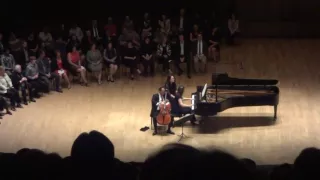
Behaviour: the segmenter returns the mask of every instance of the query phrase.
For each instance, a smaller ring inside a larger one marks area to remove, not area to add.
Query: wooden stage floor
[[[273,125],[268,117],[273,117],[273,107],[247,107],[230,109],[211,119],[204,126],[192,127],[187,123],[185,127],[185,133],[192,138],[183,140],[182,143],[202,148],[219,148],[233,153],[239,157],[246,157],[254,159],[258,164],[269,164],[285,162],[291,163],[303,148],[311,146],[320,147],[320,112],[318,106],[320,106],[320,98],[318,94],[320,77],[320,61],[319,40],[293,40],[257,39],[253,40],[244,40],[241,46],[222,48],[222,62],[242,61],[245,69],[241,70],[235,65],[221,65],[217,68],[219,72],[228,72],[230,76],[242,78],[257,78],[280,79],[280,102],[278,110],[278,120]],[[77,136],[82,132],[93,130],[101,131],[111,139],[115,146],[117,157],[124,161],[142,161],[151,153],[155,151],[164,144],[176,142],[179,138],[175,135],[167,136],[152,136],[152,131],[141,132],[140,128],[150,125],[150,98],[165,81],[165,77],[159,75],[154,78],[142,78],[136,81],[131,81],[123,77],[114,84],[105,83],[100,86],[93,84],[87,88],[75,85],[71,90],[67,90],[62,94],[53,93],[16,112],[11,116],[5,116],[0,125],[0,152],[15,152],[23,147],[43,149],[48,152],[57,152],[64,156],[69,155],[72,143]],[[211,82],[212,63],[207,75],[195,75],[190,80],[185,77],[178,77],[178,83],[186,86],[186,95],[190,95],[196,89],[196,85],[202,85],[207,82]],[[181,133],[181,128],[177,127],[172,130],[177,134]]]

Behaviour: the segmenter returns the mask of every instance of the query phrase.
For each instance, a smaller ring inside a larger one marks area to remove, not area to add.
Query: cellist
[[[152,107],[151,111],[150,116],[152,119],[154,127],[154,130],[153,135],[156,135],[157,133],[157,117],[160,112],[159,106],[161,102],[165,101],[170,99],[172,97],[166,91],[164,87],[161,87],[157,90],[159,91],[158,93],[153,95],[152,98]],[[167,134],[173,134],[175,133],[171,131],[171,128],[173,124],[173,121],[171,121],[168,126]]]

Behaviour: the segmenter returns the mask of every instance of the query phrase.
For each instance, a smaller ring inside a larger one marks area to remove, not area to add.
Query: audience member
[[[0,33],[0,54],[1,56],[4,52],[5,48],[4,49],[3,39],[3,35],[4,34]]]
[[[67,59],[70,66],[70,67],[69,71],[73,74],[80,74],[81,77],[80,81],[82,85],[88,86],[88,83],[86,77],[86,70],[81,64],[80,54],[77,49],[77,45],[76,47],[75,45],[71,47],[71,51],[68,54],[68,59]]]
[[[43,82],[45,84],[47,91],[45,92],[50,92],[50,90],[51,80],[55,80],[55,90],[58,92],[62,93],[62,91],[60,85],[60,76],[55,72],[51,71],[51,59],[49,59],[46,55],[44,51],[40,50],[39,53],[39,58],[37,59],[37,63],[39,71],[40,78]]]
[[[81,42],[83,38],[83,34],[82,29],[76,24],[72,24],[74,25],[70,28],[69,32],[69,36],[72,36],[70,37],[74,36],[76,37],[76,41],[77,39],[80,43]]]
[[[227,42],[228,44],[233,45],[234,43],[234,39],[237,34],[239,31],[239,20],[237,20],[235,14],[232,14],[230,18],[228,20],[228,33]]]
[[[99,42],[101,38],[99,31],[98,22],[97,20],[92,20],[92,25],[91,30],[92,28],[93,37],[95,41]]]
[[[20,59],[21,51],[22,45],[20,39],[18,39],[14,33],[11,33],[9,39],[9,47],[14,58],[15,59]]]
[[[124,65],[130,70],[130,74],[131,80],[134,80],[134,75],[136,71],[138,74],[142,74],[141,73],[137,66],[137,54],[136,50],[133,46],[133,44],[130,40],[128,43],[128,47],[127,47],[125,52],[124,55]]]
[[[130,18],[130,16],[126,16],[123,24],[123,28],[129,30],[127,31],[131,31],[134,30],[134,26],[133,22]]]
[[[170,31],[171,31],[171,25],[170,18],[169,20],[165,14],[163,14],[162,13],[161,18],[158,22],[160,28],[160,32],[165,36],[168,36]]]
[[[34,33],[30,33],[29,37],[28,35],[28,39],[27,41],[29,53],[30,53],[29,56],[33,56],[36,57],[37,55],[38,50],[39,48],[38,43],[34,36]]]
[[[184,63],[185,65],[186,63],[187,73],[188,78],[191,78],[191,70],[190,55],[190,48],[188,43],[184,40],[184,36],[180,34],[178,43],[175,48],[174,53],[174,59],[175,65],[178,71],[178,75],[181,75],[184,71],[181,69],[180,64]]]
[[[96,49],[96,44],[92,44],[91,47],[91,49],[87,52],[86,59],[88,63],[88,68],[94,75],[97,78],[99,86],[101,84],[102,68],[102,56],[100,51]]]
[[[9,53],[11,52],[10,51],[9,49],[5,49],[4,53],[0,56],[0,59],[2,67],[3,67],[8,75],[11,76],[12,73],[14,69],[15,64],[15,60],[13,55]]]
[[[41,80],[39,76],[39,71],[38,66],[36,62],[36,58],[34,57],[30,57],[30,61],[28,65],[27,64],[26,72],[26,76],[28,80],[32,87],[34,87],[36,92],[45,92],[47,91],[47,87],[45,83],[42,81]],[[34,97],[38,97],[40,96],[36,96]]]
[[[117,71],[118,67],[118,61],[117,63],[118,57],[117,52],[115,48],[113,46],[112,42],[109,42],[106,47],[104,51],[104,58],[106,66],[109,68],[109,74],[107,80],[108,81],[114,82],[114,75]]]
[[[145,39],[147,37],[151,37],[152,35],[152,26],[150,18],[148,13],[145,13],[144,16],[143,24],[142,26],[141,39]]]
[[[144,67],[143,75],[146,76],[148,76],[150,72],[151,77],[152,76],[154,75],[154,62],[153,53],[153,49],[152,45],[150,41],[150,38],[147,36],[145,39],[143,45],[142,43],[141,51],[142,63]],[[149,68],[150,70],[150,71],[148,70]]]
[[[12,81],[13,87],[17,90],[15,91],[20,91],[21,89],[22,95],[23,104],[28,105],[27,96],[27,89],[28,91],[29,97],[29,101],[31,102],[35,102],[35,98],[34,100],[35,94],[33,93],[35,93],[37,88],[31,86],[33,85],[30,83],[28,83],[28,79],[27,78],[23,76],[21,66],[16,64],[15,69],[12,75]],[[33,91],[33,87],[34,88],[35,88],[35,91]]]
[[[87,53],[91,48],[92,44],[95,43],[94,36],[93,38],[90,30],[89,30],[87,31],[86,32],[86,33],[82,41],[81,45],[81,49],[84,54],[88,54]]]
[[[29,63],[29,59],[30,55],[28,46],[27,41],[23,40],[25,41],[22,41],[22,52],[21,59],[19,59],[16,63],[21,65],[23,69],[25,69],[27,64]]]
[[[206,54],[205,56],[207,50],[208,50],[206,42],[204,42],[202,38],[202,34],[198,34],[198,38],[193,48],[194,62],[195,71],[198,72],[200,70],[201,72],[205,72],[207,60]]]
[[[214,27],[212,30],[212,33],[210,37],[209,38],[208,58],[210,59],[213,59],[216,63],[218,60],[218,55],[220,51],[219,40],[219,38],[217,32],[218,28]]]
[[[171,45],[167,42],[167,38],[168,37],[164,36],[162,42],[163,43],[158,44],[157,49],[157,54],[159,59],[159,63],[162,64],[162,69],[163,73],[167,73],[165,72],[168,71],[170,75],[172,72],[170,68],[170,64],[169,64],[171,60]]]
[[[8,98],[10,98],[11,106],[11,110],[15,111],[16,109],[14,108],[22,108],[21,104],[21,100],[19,94],[19,92],[13,87],[12,82],[9,76],[5,73],[5,69],[2,67],[0,67],[0,94]]]
[[[6,112],[6,114],[11,115],[12,115],[11,110],[10,112],[9,107],[6,101],[3,96],[0,95],[0,109],[2,112],[5,108]],[[1,115],[3,115],[1,112],[0,116],[2,119]]]
[[[112,37],[116,37],[117,35],[117,28],[115,24],[113,22],[112,17],[108,17],[108,23],[105,25],[104,30],[109,33],[107,34]]]
[[[70,83],[66,68],[64,68],[64,66],[63,62],[65,61],[62,56],[60,50],[56,50],[55,53],[55,57],[52,59],[51,64],[51,71],[54,72],[60,76],[60,79],[64,79],[65,80],[67,84],[67,88],[70,89],[71,87],[71,83]],[[61,83],[61,80],[60,81]]]
[[[195,43],[197,41],[198,37],[198,36],[200,33],[199,28],[197,24],[196,24],[192,26],[194,27],[193,28],[192,33],[191,31],[189,36],[191,37],[189,37],[191,42]]]

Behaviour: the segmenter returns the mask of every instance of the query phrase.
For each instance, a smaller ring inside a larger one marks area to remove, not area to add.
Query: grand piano
[[[242,79],[230,77],[226,74],[212,74],[212,85],[198,86],[196,91],[198,92],[192,93],[192,109],[195,115],[204,116],[204,117],[217,115],[217,113],[222,112],[227,109],[235,107],[252,106],[274,106],[274,121],[277,117],[277,107],[279,103],[279,89],[276,85],[278,84],[278,80],[252,79]]]

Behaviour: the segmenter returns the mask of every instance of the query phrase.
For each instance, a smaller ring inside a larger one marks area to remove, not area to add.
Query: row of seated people
[[[210,179],[228,180],[232,179],[255,180],[311,180],[319,178],[320,150],[316,148],[307,148],[303,150],[295,160],[293,165],[287,164],[269,166],[258,166],[253,160],[247,159],[240,159],[231,154],[218,149],[204,150],[181,144],[169,144],[164,146],[154,153],[150,155],[144,162],[138,163],[133,162],[129,163],[122,162],[115,157],[115,148],[112,142],[104,135],[97,131],[92,131],[88,133],[81,133],[74,141],[70,152],[70,156],[63,158],[57,153],[46,153],[37,149],[29,149],[25,148],[20,150],[16,153],[0,153],[1,178],[6,179],[31,179],[35,180],[46,179],[94,179],[149,180],[187,180]]]
[[[93,72],[98,81],[101,85],[102,70],[105,65],[109,70],[108,81],[114,82],[114,76],[118,69],[119,65],[122,64],[130,70],[130,76],[133,80],[136,73],[141,74],[141,71],[138,65],[140,62],[143,66],[143,75],[154,75],[154,71],[155,59],[157,59],[159,64],[162,64],[162,68],[164,72],[172,73],[169,62],[174,62],[175,67],[180,76],[183,72],[179,64],[186,63],[187,77],[191,78],[191,64],[193,64],[196,72],[200,71],[204,72],[205,70],[207,59],[208,49],[219,50],[219,44],[217,43],[212,47],[208,47],[206,42],[202,40],[202,35],[198,34],[198,40],[194,42],[186,42],[183,35],[180,34],[175,40],[168,41],[167,37],[164,35],[162,42],[156,46],[154,45],[149,37],[146,37],[140,48],[134,45],[136,44],[131,41],[121,42],[121,47],[119,48],[114,47],[113,43],[110,41],[105,49],[101,49],[94,42],[90,44],[90,48],[86,53],[81,49],[79,48],[79,44],[71,40],[68,46],[61,47],[54,50],[42,49],[37,50],[45,51],[45,55],[47,59],[51,59],[51,69],[58,71],[67,82],[70,85],[66,70],[73,74],[80,74],[83,84],[87,84],[86,74],[86,70]],[[1,55],[0,62],[5,68],[12,71],[16,62],[14,56],[10,54],[8,49]],[[22,66],[25,69],[30,60],[35,58],[35,54],[31,52],[29,57],[27,52],[23,54],[25,56],[25,62],[18,61]],[[26,50],[29,46],[25,40],[23,46]],[[190,62],[192,58],[194,62]]]

